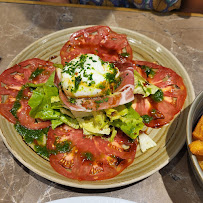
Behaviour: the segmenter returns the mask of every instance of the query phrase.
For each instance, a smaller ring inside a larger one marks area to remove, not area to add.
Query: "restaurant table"
[[[203,15],[199,14],[170,13],[164,14],[147,11],[143,11],[134,9],[89,7],[84,6],[52,4],[47,3],[18,1],[21,3],[14,2],[10,3],[1,0],[0,5],[0,72],[6,69],[8,65],[16,55],[33,42],[46,35],[59,30],[76,26],[89,25],[104,25],[124,28],[139,32],[157,41],[173,53],[180,61],[188,73],[194,87],[196,97],[203,89]],[[95,190],[74,188],[57,184],[45,179],[31,171],[20,163],[8,150],[0,137],[0,202],[6,203],[13,202],[23,202],[27,203],[38,202],[47,202],[53,200],[72,197],[85,196],[101,196],[119,198],[132,201],[139,203],[154,203],[161,202],[168,203],[172,202],[197,203],[203,201],[203,191],[196,180],[190,164],[186,144],[169,164],[149,177],[133,184],[117,188]]]

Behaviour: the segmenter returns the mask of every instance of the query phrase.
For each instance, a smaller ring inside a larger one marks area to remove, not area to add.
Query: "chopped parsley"
[[[109,98],[107,96],[106,98],[99,100],[95,100],[94,102],[98,104],[106,102],[108,102]]]
[[[113,73],[106,73],[106,77],[105,75],[106,80],[110,83],[112,83],[116,82],[115,77],[117,73],[117,69],[115,67],[113,63],[110,63],[109,65],[111,70],[113,70]]]
[[[76,103],[76,99],[74,98],[69,98],[69,102],[75,104]]]
[[[29,129],[17,123],[17,124],[14,125],[15,128],[20,135],[24,138],[25,142],[29,144],[33,143],[34,140],[41,140],[43,135],[46,134],[47,134],[49,128],[47,128],[36,130]]]
[[[130,54],[126,52],[120,54],[122,55],[120,56],[127,57],[125,58],[129,57]]]
[[[95,81],[92,81],[87,85],[90,86],[96,83],[95,82]]]
[[[97,86],[101,89],[104,89],[105,87],[105,85],[104,84],[100,84]]]
[[[106,95],[110,95],[111,94],[111,90],[109,89],[107,90],[106,91]]]
[[[58,142],[55,142],[55,146],[56,148],[55,150],[58,154],[58,152],[61,153],[69,152],[71,149],[71,144],[73,144],[69,141],[65,140],[65,141],[57,143]]]
[[[160,89],[156,91],[155,94],[152,94],[151,97],[155,102],[159,102],[163,101],[163,91]]]
[[[143,123],[148,124],[149,124],[152,119],[153,121],[153,117],[151,117],[147,115],[142,115],[144,116],[141,116],[143,120]]]
[[[93,154],[89,152],[86,152],[82,154],[85,160],[89,161],[93,161]]]
[[[30,79],[34,79],[35,78],[42,73],[45,69],[40,68],[42,69],[37,68],[34,72],[33,71],[29,78]]]
[[[77,92],[77,91],[79,87],[79,85],[82,79],[81,76],[77,76],[79,77],[75,77],[75,90],[74,88],[73,92]]]
[[[20,89],[16,97],[16,101],[15,101],[13,106],[11,110],[10,111],[15,118],[17,119],[17,114],[18,108],[19,110],[21,106],[20,101],[21,100],[23,96],[23,92],[26,86],[24,86],[26,85],[22,86],[21,91]]]
[[[155,71],[151,68],[145,65],[142,65],[141,68],[144,69],[145,73],[146,73],[147,77],[153,78],[155,75]]]
[[[104,65],[106,62],[101,59],[100,60],[102,65]]]
[[[91,73],[88,77],[89,80],[93,80],[93,73]]]

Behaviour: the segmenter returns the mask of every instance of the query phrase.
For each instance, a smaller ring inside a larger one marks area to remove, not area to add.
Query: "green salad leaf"
[[[61,115],[60,117],[60,121],[61,121],[66,124],[73,128],[78,129],[79,128],[79,124],[77,120],[76,119],[71,117],[67,115]]]
[[[31,107],[30,116],[34,118],[39,118],[43,120],[51,120],[52,126],[53,130],[54,129],[58,126],[64,123],[78,130],[79,126],[79,125],[76,119],[72,118],[69,116],[63,114],[60,110],[62,107],[62,105],[59,98],[58,88],[54,85],[55,72],[53,72],[45,84],[44,82],[43,85],[37,86],[37,87],[33,92],[32,96],[28,102],[29,106]]]
[[[105,110],[107,114],[106,114],[109,118],[111,120],[111,124],[115,127],[119,128],[127,135],[131,138],[134,139],[139,135],[139,131],[144,127],[144,125],[140,116],[132,107],[128,107],[128,108],[124,105],[111,109]]]
[[[64,123],[75,129],[82,128],[85,135],[98,135],[96,136],[110,135],[111,133],[110,141],[113,141],[114,137],[115,137],[117,132],[115,128],[119,128],[126,134],[131,138],[134,139],[139,135],[139,131],[143,128],[144,125],[140,116],[130,105],[122,105],[111,109],[107,109],[103,111],[92,112],[89,116],[83,113],[79,112],[72,112],[64,108],[60,100],[59,95],[58,88],[54,84],[55,71],[54,73],[52,73],[47,82],[37,86],[31,85],[31,87],[35,88],[31,97],[28,103],[31,107],[30,116],[36,118],[44,120],[51,120],[53,130],[60,125]],[[151,93],[154,91],[150,90],[144,89],[145,93]],[[139,79],[139,81],[145,82],[143,78]]]
[[[64,123],[62,122],[64,121],[58,120],[51,120],[52,128],[53,129],[54,129]]]
[[[147,97],[152,94],[152,95],[156,93],[159,89],[158,87],[154,85],[147,82],[138,72],[134,70],[134,83],[135,87],[134,90],[134,94],[140,94],[144,96],[145,97]]]
[[[108,120],[107,119],[106,115],[101,111],[96,111],[98,112],[93,112],[93,117],[89,117],[81,118],[78,117],[77,119],[79,123],[81,128],[83,129],[83,133],[86,135],[97,135],[95,136],[109,135],[111,131],[109,124],[110,124]]]

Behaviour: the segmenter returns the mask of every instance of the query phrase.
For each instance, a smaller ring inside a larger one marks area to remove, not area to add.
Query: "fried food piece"
[[[197,158],[197,160],[202,170],[203,170],[203,156],[196,156]]]
[[[194,141],[190,144],[189,145],[190,151],[195,155],[202,155],[203,157],[203,141],[199,140],[195,140],[197,141]]]
[[[203,115],[202,115],[195,128],[192,134],[194,139],[196,140],[200,140],[203,141]]]

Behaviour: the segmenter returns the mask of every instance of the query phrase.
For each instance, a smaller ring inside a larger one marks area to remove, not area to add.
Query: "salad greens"
[[[86,135],[95,135],[100,136],[105,135],[103,134],[109,135],[111,130],[109,124],[108,120],[106,116],[103,112],[104,111],[98,111],[93,113],[93,117],[79,118],[77,118],[78,122],[79,122],[80,126],[83,130],[83,133]]]
[[[117,107],[112,110],[113,109],[108,109],[107,112],[108,112],[107,114],[112,122],[111,124],[115,127],[119,128],[127,135],[132,139],[134,139],[139,135],[139,131],[144,127],[144,125],[140,116],[132,107],[128,107],[128,108],[124,105]],[[110,110],[113,113],[109,114]]]
[[[33,88],[33,93],[28,103],[31,108],[30,116],[34,118],[38,118],[44,120],[51,120],[53,130],[60,125],[64,123],[73,128],[77,129],[82,127],[84,135],[97,135],[95,136],[111,135],[109,139],[112,142],[117,133],[116,128],[120,129],[127,135],[132,139],[136,139],[139,134],[140,130],[142,130],[147,119],[143,118],[131,107],[131,103],[113,108],[95,112],[88,113],[71,111],[63,107],[63,105],[60,100],[59,95],[58,88],[54,85],[55,72],[53,72],[49,78],[46,83],[38,84],[29,84],[29,86]],[[141,94],[145,97],[152,95],[158,100],[157,96],[161,95],[159,88],[155,86],[150,84],[135,71],[134,70],[135,82],[135,93]]]
[[[145,97],[147,97],[152,94],[152,95],[156,93],[159,89],[158,87],[154,85],[147,82],[138,72],[134,70],[134,83],[135,87],[134,90],[134,94],[140,94],[144,96]]]
[[[31,108],[30,115],[31,117],[38,118],[44,120],[51,120],[52,126],[53,129],[60,125],[64,123],[78,130],[79,126],[79,125],[76,119],[72,118],[71,117],[60,112],[60,108],[62,108],[59,97],[58,89],[54,84],[55,72],[53,72],[47,81],[47,82],[42,85],[38,86],[34,91],[33,89],[33,93],[28,103]]]

